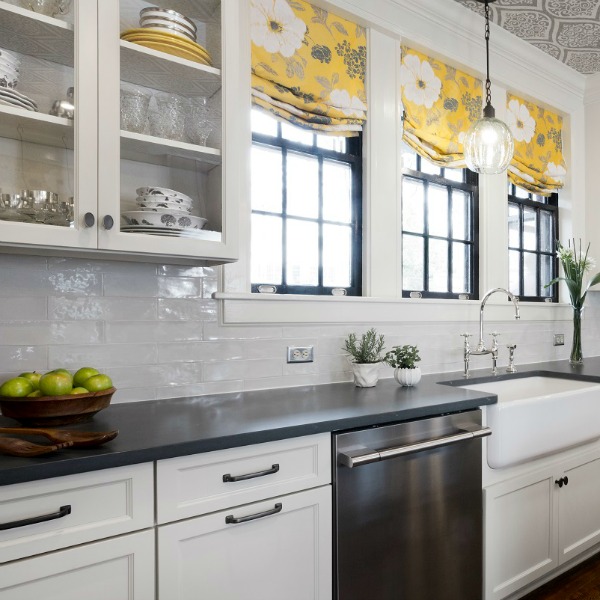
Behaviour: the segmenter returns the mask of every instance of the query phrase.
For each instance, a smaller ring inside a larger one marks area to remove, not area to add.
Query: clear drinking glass
[[[138,88],[128,87],[123,87],[121,90],[120,100],[121,112],[121,128],[128,131],[139,133],[143,133],[146,127],[148,115],[148,111],[151,95],[144,91]]]
[[[20,0],[20,6],[43,15],[53,17],[66,15],[70,11],[71,5],[71,0]]]
[[[158,131],[162,132],[162,137],[175,140],[184,140],[184,133],[186,117],[187,103],[185,99],[175,94],[162,93],[155,96],[157,107],[157,112],[155,117],[159,122],[154,124],[153,128]]]
[[[189,141],[194,144],[205,146],[208,138],[213,129],[213,125],[209,119],[210,114],[206,97],[197,97],[189,99],[189,105],[186,117],[186,133]]]

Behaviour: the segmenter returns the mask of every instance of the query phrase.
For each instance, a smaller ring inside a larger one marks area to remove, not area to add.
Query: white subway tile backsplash
[[[47,298],[40,296],[25,297],[19,296],[14,297],[5,297],[0,300],[0,321],[6,321],[39,320],[46,319],[47,315]]]
[[[109,374],[116,388],[134,388],[139,387],[140,382],[144,382],[144,387],[154,387],[179,386],[201,383],[203,381],[202,376],[202,363],[174,363],[167,365],[141,365],[134,367],[111,367]]]
[[[282,337],[282,331],[281,327],[271,326],[249,326],[245,327],[237,326],[220,326],[219,324],[209,322],[204,324],[204,339],[209,340],[232,339],[273,339]],[[302,337],[306,337],[305,333]],[[287,337],[294,337],[292,336],[284,336]]]
[[[202,323],[192,321],[188,322],[184,321],[140,321],[136,322],[122,321],[106,322],[106,343],[126,343],[145,342],[149,343],[183,341],[196,341],[202,339]]]
[[[150,263],[140,263],[124,261],[94,260],[83,259],[68,257],[48,257],[48,269],[54,271],[75,271],[91,273],[107,273],[146,276],[157,275],[157,266]]]
[[[103,327],[101,322],[61,322],[39,321],[16,321],[10,323],[4,322],[0,324],[0,340],[3,345],[38,345],[71,344],[97,344],[103,342]]]
[[[200,279],[188,278],[150,276],[134,274],[107,274],[102,276],[104,281],[104,292],[106,296],[129,297],[181,298],[202,297],[202,285]]]
[[[156,344],[132,344],[95,344],[79,345],[73,344],[57,346],[50,346],[48,360],[50,368],[58,368],[77,369],[83,366],[91,366],[101,370],[109,370],[113,367],[131,366],[133,370],[138,365],[157,365],[158,352]]]
[[[159,354],[158,359],[158,363],[183,362],[202,362],[211,361],[238,360],[243,358],[242,347],[241,343],[237,341],[212,341],[202,342],[166,343],[162,343],[158,345],[158,350]]]
[[[212,299],[184,298],[169,299],[165,298],[158,298],[158,318],[162,320],[208,321],[217,321],[217,301]]]
[[[47,370],[48,358],[48,348],[45,346],[14,346],[4,345],[0,347],[0,369],[4,372],[12,372],[14,376],[26,371],[36,371],[41,372]]]
[[[124,320],[133,321],[145,321],[157,319],[157,301],[152,298],[142,298],[70,297],[48,297],[48,319],[53,320],[91,320],[120,321]]]
[[[24,268],[20,269],[7,269],[2,266],[0,270],[0,280],[9,284],[0,286],[0,297],[11,296],[45,297],[54,295],[73,294],[84,296],[97,296],[101,294],[102,289],[100,276],[95,273],[73,273],[51,272],[44,270]]]
[[[220,362],[219,361],[204,363],[204,381],[218,381],[240,379],[257,379],[271,377],[282,376],[283,361],[274,359],[258,359],[256,360],[240,360]]]

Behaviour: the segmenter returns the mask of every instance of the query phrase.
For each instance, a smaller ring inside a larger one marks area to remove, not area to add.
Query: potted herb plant
[[[384,336],[378,334],[374,328],[371,328],[359,338],[353,333],[349,334],[344,343],[343,349],[350,357],[354,378],[354,382],[357,387],[372,387],[376,385],[379,375],[379,367],[383,359],[382,353],[384,348]]]
[[[387,364],[394,368],[394,376],[397,382],[403,386],[412,386],[417,384],[421,378],[421,369],[415,364],[421,360],[417,346],[411,345],[404,345],[402,346],[395,346],[385,355],[384,360]]]

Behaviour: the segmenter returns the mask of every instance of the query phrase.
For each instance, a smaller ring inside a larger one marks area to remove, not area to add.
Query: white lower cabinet
[[[543,468],[493,485],[484,490],[485,512],[485,600],[499,600],[515,594],[521,589],[553,571],[600,542],[600,450],[564,461],[559,455],[557,460]]]
[[[46,600],[153,600],[155,596],[155,579],[154,575],[155,547],[154,530],[140,532],[5,564],[0,568],[0,600],[31,600],[39,598]]]
[[[330,485],[231,509],[159,527],[158,540],[158,591],[160,600],[190,600],[200,598],[226,600],[330,600],[332,592],[331,495]]]

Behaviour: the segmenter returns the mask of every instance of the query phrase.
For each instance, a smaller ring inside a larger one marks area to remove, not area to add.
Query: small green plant
[[[352,362],[361,364],[376,363],[383,361],[382,353],[384,346],[384,335],[378,335],[375,329],[371,328],[358,339],[355,333],[351,333],[345,341],[343,349],[352,357]]]
[[[412,345],[406,345],[402,346],[395,346],[385,355],[384,360],[387,364],[394,368],[401,368],[412,369],[416,368],[416,363],[420,361],[419,351],[417,347]]]

